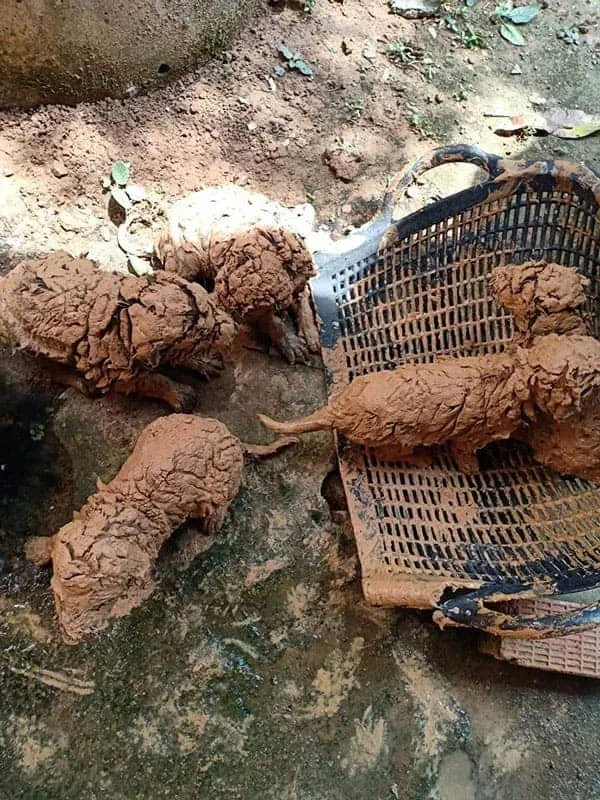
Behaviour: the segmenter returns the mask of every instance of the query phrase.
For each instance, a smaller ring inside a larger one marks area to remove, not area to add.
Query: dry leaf
[[[571,139],[584,138],[600,131],[600,114],[591,115],[579,110],[544,107],[530,113],[526,113],[513,117],[507,122],[500,125],[496,128],[496,133],[514,133],[527,128],[534,129],[539,132],[556,136],[560,138]]]

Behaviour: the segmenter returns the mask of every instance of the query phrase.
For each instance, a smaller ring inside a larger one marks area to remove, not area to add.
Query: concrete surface
[[[4,359],[1,368],[21,438],[42,424],[45,435],[26,450],[28,470],[14,487],[1,548],[5,558],[0,574],[0,797],[33,800],[198,800],[426,800],[519,800],[532,794],[546,800],[587,800],[600,794],[595,760],[600,688],[595,682],[532,672],[496,662],[476,652],[476,639],[467,632],[439,632],[426,613],[375,610],[363,604],[352,536],[345,524],[334,524],[320,487],[331,468],[333,453],[328,434],[308,436],[302,451],[246,468],[244,486],[212,548],[190,527],[164,550],[158,573],[159,587],[150,601],[95,642],[71,648],[58,642],[46,570],[36,570],[22,563],[22,541],[30,532],[52,532],[92,490],[96,475],[107,481],[119,467],[139,429],[164,409],[120,398],[91,401],[69,390],[58,400],[26,362]],[[324,397],[319,368],[293,368],[249,348],[221,379],[200,390],[200,412],[219,415],[241,437],[258,442],[263,435],[254,419],[258,408],[274,414],[283,403],[291,414],[301,413]],[[28,385],[41,400],[28,411]],[[333,479],[326,494],[339,505]],[[4,451],[10,476],[17,461]]]
[[[212,53],[223,46],[244,21],[257,11],[260,0],[138,0],[127,2],[113,0],[3,0],[0,15],[0,107],[25,106],[43,102],[69,103],[109,96],[129,95],[191,67],[203,55]]]

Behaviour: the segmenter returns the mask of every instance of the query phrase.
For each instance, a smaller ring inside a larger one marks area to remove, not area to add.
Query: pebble
[[[512,75],[520,75],[522,74],[522,70],[520,66],[518,65],[514,65],[510,73]]]
[[[52,174],[56,177],[60,179],[66,177],[68,174],[68,170],[65,166],[63,162],[57,159],[52,162],[51,169]]]

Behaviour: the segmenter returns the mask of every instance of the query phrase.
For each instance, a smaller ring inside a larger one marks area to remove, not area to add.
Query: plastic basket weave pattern
[[[497,265],[544,258],[573,268],[590,278],[588,304],[600,335],[600,180],[586,169],[563,163],[512,164],[469,147],[441,148],[417,163],[402,181],[403,187],[424,170],[448,161],[470,161],[488,170],[489,180],[429,206],[389,228],[385,216],[356,234],[343,254],[317,254],[319,277],[312,282],[313,295],[322,324],[322,346],[330,395],[362,374],[393,368],[404,362],[428,363],[440,356],[470,355],[501,350],[513,335],[513,320],[490,297],[486,276]],[[600,488],[579,479],[563,477],[533,462],[526,449],[512,442],[492,445],[480,454],[481,472],[472,476],[460,472],[449,453],[441,449],[430,467],[385,463],[365,449],[338,440],[340,466],[358,546],[365,597],[374,604],[437,608],[439,623],[468,624],[508,635],[525,634],[528,625],[506,622],[483,606],[483,600],[581,590],[600,583]],[[571,627],[551,620],[529,634],[567,633]],[[577,626],[599,621],[597,610]]]
[[[508,661],[520,666],[562,673],[596,678],[600,678],[600,626],[593,629],[558,638],[548,638],[540,641],[525,639],[500,639],[494,636],[485,636],[480,643],[479,650],[498,659]],[[517,601],[509,610],[536,616],[544,616],[560,614],[573,611],[580,606],[565,602],[534,598]]]

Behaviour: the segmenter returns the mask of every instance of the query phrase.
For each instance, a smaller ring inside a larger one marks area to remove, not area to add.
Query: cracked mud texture
[[[308,282],[314,273],[313,259],[301,236],[311,231],[314,212],[308,205],[287,208],[261,194],[230,185],[194,193],[179,200],[169,209],[167,229],[156,239],[155,252],[161,267],[190,281],[197,281],[214,294],[219,304],[239,322],[246,322],[267,336],[290,363],[307,360],[309,352],[319,353],[318,332],[304,306]],[[286,330],[281,315],[289,311],[294,316],[298,327],[299,337]]]
[[[95,489],[96,476],[109,482],[126,458],[142,428],[165,411],[162,406],[110,394],[93,402],[70,389],[58,400],[55,387],[20,356],[4,353],[0,365],[11,400],[18,400],[16,435],[29,438],[25,477],[10,446],[2,460],[16,480],[3,500],[0,632],[0,797],[34,800],[198,800],[520,800],[531,795],[549,800],[587,800],[600,795],[596,746],[600,717],[598,682],[525,670],[478,654],[477,639],[466,631],[439,632],[427,613],[370,610],[363,605],[350,530],[331,523],[319,490],[333,463],[330,434],[308,434],[301,451],[249,467],[215,547],[188,560],[200,540],[189,524],[158,557],[159,585],[152,598],[99,641],[71,648],[59,644],[48,573],[23,564],[24,537],[55,532]],[[125,267],[100,187],[114,160],[131,161],[135,182],[160,189],[169,199],[231,179],[291,206],[313,195],[320,219],[359,224],[377,208],[387,179],[435,143],[475,142],[489,151],[517,158],[567,157],[599,165],[600,139],[500,138],[486,112],[522,113],[535,93],[557,106],[596,111],[600,106],[598,4],[552,1],[523,32],[527,45],[519,49],[500,39],[490,3],[480,0],[465,20],[488,35],[488,49],[466,49],[441,20],[409,21],[389,13],[387,3],[318,0],[311,16],[282,5],[246,31],[229,53],[169,87],[128,101],[0,113],[0,254],[4,267],[58,248],[99,259],[104,266]],[[241,440],[265,441],[256,413],[299,418],[326,401],[321,372],[307,367],[292,368],[253,349],[246,349],[224,373],[199,392],[199,414],[220,418]],[[466,186],[478,176],[472,168],[448,166],[426,177],[396,209],[399,216]],[[316,71],[313,83],[291,72],[271,90],[265,78],[276,64],[279,41],[299,50]],[[349,185],[337,179],[321,158],[324,151],[339,148],[361,155],[360,172]],[[424,49],[433,60],[434,75],[389,59],[386,48],[398,39]],[[576,47],[557,39],[558,32],[575,24],[589,26]],[[431,127],[424,135],[413,129],[410,103]],[[46,436],[38,442],[29,437],[30,423],[44,423]],[[31,409],[32,397],[47,397],[44,407]],[[355,47],[345,56],[341,41],[352,39]],[[375,47],[364,56],[366,39]]]
[[[279,433],[294,434],[319,430],[333,430],[344,435],[349,442],[376,449],[381,458],[398,461],[423,456],[419,449],[448,443],[460,468],[466,471],[477,470],[476,453],[488,444],[518,434],[529,442],[537,460],[566,474],[572,474],[598,482],[600,478],[600,418],[595,396],[600,385],[600,342],[589,336],[549,334],[535,338],[529,348],[516,346],[506,352],[473,357],[443,358],[431,364],[404,364],[394,369],[360,377],[344,388],[326,405],[305,418],[281,423],[259,414],[262,424]],[[543,433],[535,431],[541,414]]]
[[[590,334],[591,330],[584,317],[585,290],[589,284],[589,280],[580,275],[574,269],[543,261],[533,261],[518,265],[508,265],[494,268],[490,275],[489,282],[492,294],[497,303],[512,315],[519,331],[527,336],[542,335],[549,333],[566,334]]]
[[[229,315],[220,308],[203,288],[166,273],[143,277],[103,272],[92,260],[74,259],[66,252],[57,252],[36,260],[22,262],[0,281],[0,320],[4,334],[13,345],[71,369],[80,375],[84,387],[102,394],[112,390],[124,393],[138,392],[163,399],[178,410],[183,405],[176,386],[164,378],[153,378],[147,373],[165,365],[174,365],[206,374],[221,367],[223,357],[232,347],[236,327]]]
[[[73,520],[51,537],[30,539],[25,546],[26,558],[40,566],[52,560],[52,584],[59,624],[65,642],[76,643],[88,635],[103,630],[111,618],[122,617],[144,602],[154,589],[153,571],[160,548],[173,532],[190,518],[197,520],[206,535],[217,534],[230,504],[239,489],[244,462],[243,450],[238,440],[217,420],[188,415],[176,414],[156,420],[143,430],[131,454],[115,478],[105,485],[99,481],[98,489],[74,515]]]

